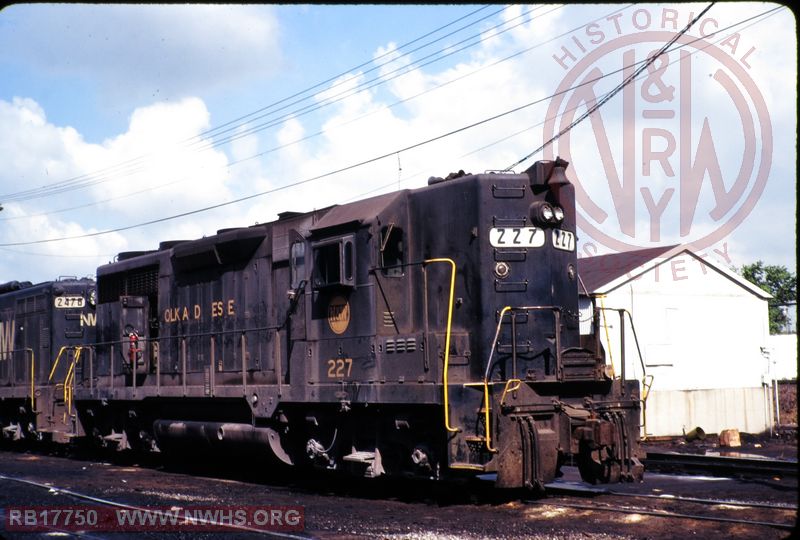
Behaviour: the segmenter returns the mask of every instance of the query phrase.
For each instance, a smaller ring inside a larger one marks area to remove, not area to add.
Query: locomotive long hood
[[[173,266],[180,271],[194,268],[230,264],[240,260],[245,260],[249,259],[267,235],[266,229],[262,227],[252,227],[232,230],[210,237],[195,241],[183,243],[174,247],[172,254]]]

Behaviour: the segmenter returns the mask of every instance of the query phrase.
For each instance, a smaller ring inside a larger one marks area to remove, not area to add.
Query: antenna
[[[398,191],[400,188],[401,180],[402,168],[400,158],[400,154],[398,151],[397,155],[398,167]],[[2,210],[2,208],[0,205],[0,210]]]

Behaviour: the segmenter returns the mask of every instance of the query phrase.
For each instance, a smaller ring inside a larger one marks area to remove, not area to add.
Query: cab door
[[[277,383],[288,384],[292,381],[290,370],[293,365],[303,365],[305,361],[305,349],[303,345],[307,337],[306,316],[306,297],[310,288],[308,284],[308,245],[303,235],[295,229],[288,229],[285,234],[287,235],[287,244],[282,243],[281,255],[274,258],[271,275],[271,292],[267,293],[270,310],[269,320],[274,329],[267,338],[268,342],[266,346],[272,349],[266,355],[272,359]],[[286,261],[287,254],[289,263],[287,268]],[[288,248],[288,253],[282,250]]]
[[[309,335],[316,359],[310,367],[309,378],[313,381],[323,383],[336,383],[349,380],[369,380],[377,376],[376,357],[373,349],[375,332],[373,288],[370,284],[368,273],[371,266],[369,245],[366,231],[351,231],[328,236],[318,236],[311,244],[312,257],[311,280],[311,312],[308,317]]]
[[[121,347],[123,367],[128,374],[135,370],[137,374],[146,374],[149,370],[149,357],[150,345],[148,341],[149,333],[149,302],[147,296],[122,296],[119,301],[119,316],[121,335]],[[129,382],[133,383],[132,377]]]

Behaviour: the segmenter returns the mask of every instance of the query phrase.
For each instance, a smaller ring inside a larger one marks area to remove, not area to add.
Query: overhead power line
[[[334,170],[315,176],[264,191],[221,203],[181,213],[136,224],[74,236],[32,241],[0,244],[0,247],[6,247],[47,243],[92,237],[133,229],[193,215],[238,203],[305,184],[363,166],[419,147],[442,139],[519,111],[575,89],[586,84],[592,84],[601,79],[625,70],[640,63],[646,65],[653,57],[647,60],[637,62],[619,69],[538,100],[533,101],[498,114],[420,142]],[[720,29],[702,38],[695,39],[691,43],[696,42],[758,18],[768,16],[784,8],[778,7],[740,21],[725,28]],[[682,33],[689,29],[701,16],[697,16]],[[654,57],[667,51],[664,47],[662,52],[657,53]],[[670,44],[674,44],[677,39],[670,40]],[[643,70],[639,69],[636,74],[640,74]],[[703,11],[709,10],[713,3]],[[685,45],[679,45],[676,49],[681,48]],[[615,89],[609,95],[619,90]]]
[[[206,142],[204,137],[229,132],[245,125],[242,120],[250,121],[268,116],[268,114],[256,115],[323,86],[353,71],[376,62],[399,51],[458,23],[492,6],[486,5],[400,46],[373,59],[360,64],[314,85],[233,120],[189,138],[176,142],[177,146],[195,147],[198,142]],[[59,182],[0,196],[0,200],[6,202],[24,200],[57,194],[98,184],[114,179],[111,175],[122,177],[140,171],[142,165],[153,154],[146,154],[93,172],[75,176]],[[450,37],[467,28],[494,16],[503,11],[504,7],[458,28],[438,38],[417,47],[413,50],[379,64],[367,71],[371,72],[410,54]],[[304,97],[280,108],[270,114],[283,110],[290,106],[312,98],[314,94]],[[204,144],[201,148],[194,148],[198,151],[232,142],[228,139],[209,145]],[[331,88],[335,88],[351,80],[354,76],[334,84]],[[126,167],[137,167],[127,172]],[[507,20],[497,26],[508,24]],[[541,6],[523,14],[541,8]],[[288,118],[293,113],[287,113]]]
[[[647,60],[619,85],[591,107],[578,118],[538,148],[508,167],[503,171],[508,171],[525,161],[542,150],[576,126],[596,111],[616,95],[620,91],[631,82],[658,58],[665,52],[701,18],[708,12],[715,2],[711,2],[703,11],[692,20],[678,33],[660,49],[654,54],[650,56]]]
[[[785,8],[780,6],[766,11],[710,33],[701,38],[697,38],[681,44],[670,50],[672,52],[708,39],[749,22],[746,26],[742,27],[740,31],[744,30],[769,18]],[[539,122],[512,133],[483,146],[458,156],[464,158],[511,139],[546,124],[547,122],[556,120],[560,115],[570,113],[582,108],[583,104],[578,104],[571,108],[568,108],[552,117],[547,117]],[[347,202],[358,200],[369,195],[394,186],[397,182],[393,182],[382,185],[348,198]],[[647,60],[642,60],[610,72],[606,75],[616,74]],[[400,182],[405,182],[424,173],[422,170],[404,177]],[[714,44],[708,43],[687,54],[692,56]],[[670,61],[665,65],[669,66],[678,63],[680,59]],[[600,79],[598,78],[585,81],[589,84],[593,84]],[[716,44],[723,42],[728,37],[721,37]],[[565,91],[570,91],[583,85],[581,84],[570,88]]]
[[[266,155],[331,132],[364,119],[378,113],[398,106],[440,89],[444,88],[511,60],[570,34],[587,25],[614,15],[630,8],[634,4],[629,4],[590,20],[581,23],[576,26],[546,40],[513,53],[490,64],[486,65],[408,97],[396,101],[390,104],[339,124],[304,136],[298,139],[272,147],[249,156],[244,157],[228,163],[224,167],[231,167]],[[34,214],[4,217],[0,221],[10,221],[44,216],[82,209],[125,198],[158,190],[190,179],[186,177],[179,180],[105,199],[65,208]],[[140,172],[141,168],[137,168],[124,173],[117,178],[129,176]],[[541,15],[543,16],[555,11],[555,9]],[[427,64],[417,67],[423,67]]]

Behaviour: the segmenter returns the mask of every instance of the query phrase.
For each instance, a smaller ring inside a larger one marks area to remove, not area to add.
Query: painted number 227
[[[328,365],[328,373],[327,371],[328,378],[339,378],[350,377],[353,361],[350,357],[343,359],[330,359],[327,361]]]

